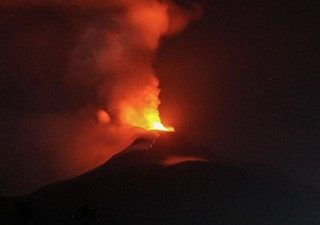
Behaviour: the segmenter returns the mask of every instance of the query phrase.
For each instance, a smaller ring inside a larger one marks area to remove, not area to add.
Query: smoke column
[[[106,101],[105,107],[107,111],[115,121],[116,123],[127,124],[133,126],[142,127],[147,129],[152,127],[154,121],[161,123],[158,107],[160,103],[159,96],[160,91],[159,86],[159,82],[152,67],[153,55],[158,47],[161,37],[175,34],[183,29],[187,25],[189,21],[198,17],[200,13],[199,9],[189,12],[181,9],[171,2],[152,0],[148,0],[132,1],[125,0],[121,1],[92,2],[90,7],[102,4],[107,9],[111,7],[117,7],[121,13],[115,13],[111,15],[111,19],[116,29],[111,30],[109,27],[94,29],[90,27],[83,33],[83,37],[74,56],[76,59],[79,51],[83,51],[83,47],[88,48],[88,40],[92,40],[91,36],[97,36],[103,39],[98,50],[95,45],[92,49],[85,49],[95,58],[88,60],[94,64],[90,65],[104,75],[103,83],[99,88],[99,96]],[[85,5],[87,2],[79,1],[80,6]],[[71,68],[72,74],[76,68]],[[77,61],[72,65],[77,65]]]
[[[36,132],[44,141],[37,142],[37,149],[46,149],[32,154],[39,154],[39,159],[48,160],[36,169],[43,172],[43,167],[49,167],[50,175],[44,173],[33,178],[41,177],[40,181],[33,182],[30,189],[48,182],[71,177],[86,171],[102,163],[127,145],[138,135],[143,131],[134,127],[150,128],[150,121],[161,122],[158,107],[160,103],[159,96],[159,81],[152,66],[153,60],[161,38],[179,33],[187,26],[189,22],[198,18],[201,14],[201,8],[197,6],[187,10],[170,1],[148,0],[80,0],[73,1],[62,0],[5,0],[0,3],[0,7],[18,7],[23,8],[52,7],[60,9],[71,16],[78,11],[90,12],[96,10],[103,13],[89,22],[77,22],[82,24],[76,43],[70,50],[67,71],[63,76],[63,84],[67,91],[78,86],[93,84],[99,101],[78,109],[76,113],[70,114],[65,112],[46,115],[38,118],[25,118],[14,125],[18,127],[28,127],[32,135],[21,138],[30,141]],[[78,16],[71,20],[79,20]],[[51,152],[47,156],[46,151]],[[24,170],[23,165],[20,170]]]
[[[159,81],[156,76],[152,67],[153,55],[158,47],[161,37],[171,35],[183,30],[190,20],[195,19],[200,16],[201,10],[197,7],[190,11],[183,10],[170,1],[146,0],[138,0],[134,1],[128,0],[101,0],[89,1],[81,0],[73,1],[51,0],[44,1],[28,0],[17,0],[15,1],[5,1],[1,4],[28,6],[55,6],[62,7],[68,10],[78,7],[88,9],[93,8],[102,8],[110,12],[108,15],[113,23],[115,28],[110,30],[110,26],[103,27],[98,24],[90,25],[86,27],[80,37],[79,44],[73,51],[68,78],[76,82],[91,75],[92,71],[104,74],[102,84],[99,89],[99,93],[101,98],[105,99],[107,110],[116,121],[121,123],[148,128],[152,127],[152,121],[161,122],[158,107],[160,103],[158,96],[160,92],[159,87]]]

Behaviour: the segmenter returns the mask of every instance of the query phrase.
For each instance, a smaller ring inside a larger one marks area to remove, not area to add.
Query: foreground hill
[[[98,224],[141,225],[145,224],[156,225],[169,225],[173,224],[182,225],[198,225],[207,224],[214,225],[253,224],[262,225],[266,224],[285,225],[318,225],[320,220],[320,200],[319,193],[293,181],[280,174],[268,173],[268,176],[259,176],[231,165],[220,162],[185,162],[165,167],[161,163],[168,154],[164,153],[176,149],[179,154],[188,155],[193,148],[198,146],[183,142],[178,138],[169,136],[159,140],[155,145],[143,140],[138,142],[96,169],[74,179],[58,183],[41,189],[34,193],[25,196],[2,200],[1,209],[0,224],[64,224]],[[205,156],[207,151],[201,148],[200,155]]]

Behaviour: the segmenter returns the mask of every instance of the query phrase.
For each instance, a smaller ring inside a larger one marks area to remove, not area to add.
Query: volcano
[[[319,192],[296,182],[277,171],[261,167],[259,173],[250,166],[235,165],[216,158],[212,158],[212,152],[203,146],[189,141],[179,133],[164,133],[158,137],[151,135],[137,139],[126,149],[113,157],[101,166],[78,177],[48,186],[28,195],[1,200],[0,224],[93,224],[98,225],[107,224],[128,225],[136,224],[169,225],[173,224],[186,225],[215,225],[252,224],[261,225],[266,224],[284,225],[289,224],[306,225],[319,224],[320,218],[320,197]],[[178,162],[173,164],[165,163],[172,158],[179,158]]]

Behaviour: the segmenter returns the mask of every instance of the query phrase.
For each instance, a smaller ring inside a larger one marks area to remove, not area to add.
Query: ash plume
[[[179,33],[193,20],[197,19],[201,14],[201,8],[197,6],[186,9],[170,1],[146,0],[92,0],[78,0],[74,1],[60,0],[5,0],[0,3],[1,10],[7,13],[12,11],[27,12],[16,19],[18,25],[26,17],[32,17],[32,13],[39,10],[48,10],[52,13],[53,21],[58,18],[68,24],[56,29],[40,30],[47,25],[35,20],[31,20],[30,30],[21,32],[18,37],[14,36],[14,46],[22,45],[23,56],[28,57],[27,49],[45,46],[50,39],[51,32],[69,40],[70,44],[65,49],[62,56],[67,60],[58,75],[51,75],[41,74],[41,82],[51,87],[59,83],[59,89],[50,91],[37,87],[37,97],[44,102],[40,111],[29,113],[28,109],[39,102],[27,104],[22,109],[24,116],[19,118],[10,114],[3,125],[10,130],[18,130],[22,137],[11,134],[2,134],[3,139],[8,139],[7,152],[13,152],[3,156],[7,164],[2,167],[0,178],[5,181],[3,174],[11,173],[15,177],[29,177],[32,173],[33,181],[27,184],[13,180],[10,184],[17,187],[15,192],[24,192],[44,184],[71,177],[86,171],[102,163],[120,150],[129,145],[132,140],[144,131],[136,127],[147,125],[145,114],[152,113],[155,117],[160,118],[158,107],[160,103],[159,96],[159,81],[152,66],[161,38]],[[21,60],[11,60],[8,65],[17,65],[34,71],[38,64],[32,61],[26,65],[25,57]],[[22,151],[25,158],[32,158],[20,163],[12,159],[14,154],[19,155]],[[32,83],[36,80],[33,73],[23,73],[25,80]],[[48,47],[49,52],[43,53],[50,57],[50,53],[59,43]],[[15,82],[22,77],[17,76],[11,79]],[[9,86],[9,82],[0,85],[5,88]],[[41,163],[32,165],[34,161],[40,159]],[[7,39],[11,38],[10,28]]]

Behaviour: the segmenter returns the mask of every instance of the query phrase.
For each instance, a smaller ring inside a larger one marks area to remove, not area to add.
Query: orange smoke
[[[121,27],[117,32],[106,32],[106,47],[100,53],[98,60],[99,67],[104,71],[113,73],[115,79],[113,81],[112,95],[106,106],[111,115],[115,115],[117,122],[124,124],[143,128],[147,130],[174,131],[173,127],[163,125],[158,108],[160,104],[159,95],[160,91],[159,86],[159,81],[152,66],[154,55],[159,45],[161,38],[182,31],[189,21],[197,17],[192,17],[193,13],[185,11],[169,1],[148,0],[140,1],[124,1],[126,9],[124,14],[115,16],[114,21]],[[101,91],[103,96],[105,90],[102,86]]]
[[[147,130],[155,130],[173,132],[175,128],[168,126],[170,127],[167,127],[162,124],[158,109],[157,107],[153,107],[143,106],[142,107],[138,109],[134,109],[129,105],[124,105],[124,108],[121,114],[122,120],[131,125],[143,128]]]
[[[136,90],[129,94],[125,99],[118,103],[119,109],[119,118],[123,124],[124,123],[143,128],[147,130],[175,131],[173,127],[166,127],[162,124],[158,107],[160,103],[159,96],[160,91],[156,84],[154,85],[147,86],[142,90]]]
[[[26,156],[33,155],[38,157],[24,157],[27,159],[40,158],[39,164],[30,163],[20,167],[20,161],[15,161],[15,157],[8,157],[18,163],[7,168],[21,168],[20,173],[16,177],[21,177],[28,170],[32,179],[28,179],[40,186],[47,182],[52,182],[73,177],[97,166],[132,143],[135,139],[146,132],[140,128],[147,130],[173,131],[174,127],[163,125],[159,110],[159,81],[153,68],[154,55],[159,46],[162,37],[173,35],[183,30],[191,20],[198,18],[200,11],[198,7],[188,10],[184,9],[167,0],[11,0],[0,0],[0,7],[9,7],[11,13],[16,6],[19,10],[26,8],[26,13],[18,13],[20,16],[12,16],[14,26],[20,27],[23,17],[33,14],[30,18],[34,18],[33,11],[46,12],[47,7],[55,10],[49,10],[49,21],[60,18],[58,23],[65,20],[67,25],[60,29],[48,24],[54,30],[42,28],[43,24],[34,19],[28,19],[28,33],[23,29],[15,29],[14,36],[19,36],[12,49],[16,46],[30,45],[36,45],[36,59],[40,58],[42,51],[48,51],[47,46],[56,46],[53,34],[62,32],[68,37],[61,50],[69,46],[66,63],[61,66],[65,72],[54,79],[47,79],[55,85],[57,80],[64,90],[61,96],[70,96],[70,100],[62,101],[61,106],[74,100],[79,100],[73,105],[53,115],[49,114],[39,118],[21,118],[21,124],[16,122],[20,134],[26,135],[25,139],[13,137],[7,139],[14,140],[12,146],[23,146],[19,151],[26,148]],[[38,48],[38,39],[44,44],[45,48]],[[69,17],[61,17],[60,10]],[[27,61],[16,68],[24,68]],[[44,71],[39,63],[39,72]],[[28,128],[31,132],[24,132],[24,128]],[[69,33],[63,31],[72,27]],[[33,73],[21,73],[27,76]],[[94,96],[93,90],[98,93]],[[14,141],[20,141],[20,145]],[[61,100],[60,95],[56,98]]]
[[[105,18],[112,21],[113,26],[89,23],[79,36],[79,42],[71,54],[71,58],[67,80],[76,83],[80,80],[91,81],[91,71],[104,74],[98,91],[99,95],[105,103],[104,107],[108,113],[101,111],[97,112],[99,121],[103,123],[114,122],[120,124],[140,127],[149,130],[174,131],[172,127],[163,125],[158,108],[160,103],[159,96],[159,81],[152,66],[155,54],[162,37],[173,35],[183,30],[191,20],[197,19],[201,13],[201,9],[196,6],[192,9],[185,10],[169,0],[77,0],[73,1],[65,0],[3,0],[0,5],[16,5],[32,7],[37,6],[55,6],[66,10],[83,9],[100,9],[105,11]],[[86,71],[82,68],[91,67]],[[96,42],[102,39],[101,43]]]

